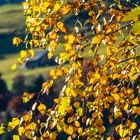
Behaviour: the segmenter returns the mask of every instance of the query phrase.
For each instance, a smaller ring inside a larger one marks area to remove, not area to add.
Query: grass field
[[[23,9],[21,4],[17,5],[19,4],[10,4],[6,5],[0,6],[0,34],[4,34],[9,33],[7,34],[22,30],[25,26],[25,22]]]

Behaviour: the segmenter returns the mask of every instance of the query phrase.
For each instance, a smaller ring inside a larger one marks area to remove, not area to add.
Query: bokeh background
[[[18,67],[16,71],[12,71],[11,69],[11,65],[17,62],[17,59],[19,55],[19,51],[25,48],[23,47],[25,46],[19,47],[17,47],[12,44],[12,41],[13,37],[19,37],[23,38],[25,34],[24,32],[25,28],[25,23],[24,12],[22,6],[22,0],[0,0],[0,123],[4,123],[5,124],[9,121],[10,121],[12,117],[21,116],[19,115],[27,111],[31,106],[30,104],[23,104],[22,101],[22,96],[23,92],[36,92],[36,94],[40,91],[43,82],[49,78],[49,71],[55,66],[51,65],[44,65],[41,67],[36,66],[35,68],[27,69],[29,68],[22,67]],[[56,84],[61,82],[56,82],[55,86],[51,89],[51,94],[48,96],[45,95],[43,103],[44,102],[48,100],[48,102],[46,103],[48,107],[52,105],[53,101],[52,101],[54,97],[55,97],[57,92],[56,91],[61,88],[61,86]],[[10,134],[6,133],[5,135],[0,136],[0,140],[8,140],[12,139]],[[43,60],[41,61],[44,61],[44,57]],[[38,49],[37,52],[39,51]]]

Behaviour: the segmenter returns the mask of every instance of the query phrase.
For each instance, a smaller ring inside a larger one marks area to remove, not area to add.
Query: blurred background
[[[25,27],[25,23],[24,12],[22,6],[22,0],[0,0],[0,123],[6,123],[11,120],[12,117],[18,116],[30,108],[30,104],[25,104],[25,106],[22,102],[22,96],[23,92],[27,91],[31,93],[34,92],[39,92],[42,86],[42,84],[45,80],[49,78],[49,72],[52,67],[54,67],[54,60],[48,63],[47,61],[46,54],[39,51],[36,53],[35,57],[31,63],[30,61],[31,67],[28,67],[28,65],[24,67],[19,68],[18,67],[16,71],[11,71],[11,65],[15,63],[18,57],[19,53],[19,51],[23,49],[22,47],[16,47],[12,45],[12,41],[13,37],[19,37],[23,38],[24,34]],[[56,96],[55,94],[57,89],[61,86],[56,84],[51,90],[52,95],[51,93],[48,97],[45,95],[44,99],[49,101],[46,106],[51,106],[53,102],[52,99]],[[7,134],[0,136],[0,140],[10,140],[11,138],[10,134],[5,133]]]

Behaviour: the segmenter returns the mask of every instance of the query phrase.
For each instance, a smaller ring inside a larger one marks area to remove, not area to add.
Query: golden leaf
[[[60,53],[60,58],[63,60],[65,60],[69,58],[69,55],[66,53]]]
[[[18,118],[13,118],[11,122],[8,123],[8,131],[10,131],[14,129],[17,125],[19,125],[20,122]]]
[[[134,121],[133,123],[132,121],[130,129],[131,128],[132,129],[136,129],[137,125]]]
[[[29,57],[32,58],[34,57],[35,53],[33,49],[29,49],[31,50],[28,50]]]
[[[75,41],[76,40],[74,35],[72,34],[70,35],[68,35],[68,42],[69,44],[73,44]]]
[[[64,23],[62,22],[58,22],[57,25],[57,26],[60,30],[64,25]]]
[[[5,133],[5,129],[3,124],[1,124],[0,127],[0,135],[4,133]]]
[[[73,104],[75,108],[79,108],[80,104],[80,102],[76,102]]]
[[[56,127],[57,127],[58,132],[61,132],[62,130],[62,126],[58,123]]]
[[[106,140],[115,140],[113,136],[109,136],[109,138],[108,136]]]
[[[124,110],[127,111],[129,106],[129,104],[127,102],[124,107]]]
[[[14,64],[11,66],[11,70],[14,71],[17,69],[17,66],[18,65]]]
[[[23,59],[27,56],[27,51],[22,50],[21,52],[20,50],[20,58]]]
[[[99,45],[101,43],[101,39],[100,36],[96,36],[92,38],[93,43]]]
[[[49,34],[49,38],[55,40],[57,37],[57,33],[54,31],[53,31]]]
[[[45,114],[46,110],[46,106],[45,105],[41,103],[38,107],[38,111],[43,115]]]
[[[65,131],[67,134],[72,135],[73,133],[73,127],[72,126],[68,126]]]
[[[128,134],[128,130],[126,129],[120,129],[119,132],[120,137],[124,137]]]
[[[61,6],[59,3],[57,3],[54,5],[54,9],[53,9],[55,12],[59,10]]]
[[[25,131],[24,127],[19,127],[18,130],[19,136],[22,136],[23,135]]]
[[[33,92],[32,94],[31,94],[27,92],[24,92],[22,97],[23,103],[26,103],[30,101],[34,96]]]
[[[112,95],[117,102],[120,98],[118,94],[112,94]]]
[[[139,104],[139,98],[137,96],[136,98],[132,100],[132,104],[135,105]]]
[[[26,126],[25,129],[26,131],[29,130],[35,131],[37,127],[37,124],[33,122],[32,122]]]
[[[48,52],[48,59],[51,59],[53,57],[53,53],[52,52]]]
[[[80,127],[80,123],[77,121],[74,122],[74,123],[76,127]]]
[[[26,114],[24,115],[23,116],[23,120],[26,122],[30,121],[32,117],[30,116],[32,115]]]
[[[50,51],[54,51],[57,45],[58,44],[54,41],[51,41],[49,47],[50,47]]]
[[[102,127],[99,127],[99,131],[100,133],[104,133],[106,129],[104,126],[100,126]]]
[[[22,39],[18,37],[14,37],[13,40],[13,45],[14,45],[18,46],[21,42],[22,44]]]
[[[81,134],[83,133],[83,129],[81,128],[82,127],[78,128],[78,133]]]
[[[20,139],[19,135],[13,135],[13,140],[20,140]]]

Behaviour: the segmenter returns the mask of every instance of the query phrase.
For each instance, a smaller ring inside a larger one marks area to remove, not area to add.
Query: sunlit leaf
[[[43,115],[45,114],[46,110],[46,106],[44,104],[40,104],[38,107],[38,111]]]
[[[22,59],[26,57],[27,55],[27,51],[22,50],[21,52],[20,50],[20,58]]]
[[[17,64],[13,64],[11,67],[11,70],[14,71],[17,69]]]
[[[31,94],[27,92],[24,92],[22,96],[23,103],[26,103],[30,101],[34,96],[34,94],[32,92]]]
[[[139,98],[137,96],[136,98],[132,100],[132,104],[135,105],[139,104]]]
[[[4,133],[5,133],[5,129],[3,124],[1,124],[0,127],[0,135]]]
[[[13,135],[13,140],[20,140],[20,139],[19,135]]]
[[[132,122],[130,129],[131,128],[132,129],[136,129],[137,125],[135,122]]]
[[[25,131],[24,127],[19,127],[18,130],[19,136],[22,136],[23,135]]]

